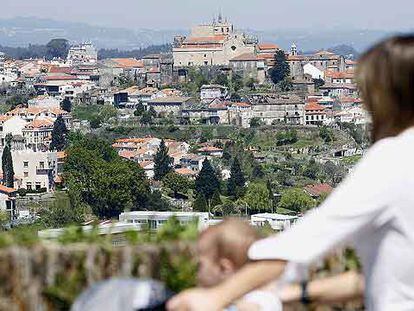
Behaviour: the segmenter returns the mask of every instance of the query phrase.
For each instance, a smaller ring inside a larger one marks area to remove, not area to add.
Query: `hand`
[[[213,290],[209,289],[190,289],[179,294],[170,299],[167,304],[167,310],[170,311],[219,311],[223,309],[220,305],[218,297]]]

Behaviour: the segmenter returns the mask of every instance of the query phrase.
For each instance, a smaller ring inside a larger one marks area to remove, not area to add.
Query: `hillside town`
[[[93,212],[82,220],[86,223],[95,217],[102,221],[121,218],[120,214],[135,211],[206,213],[210,221],[228,215],[243,215],[261,226],[267,223],[277,230],[283,229],[280,224],[289,224],[307,210],[319,204],[333,189],[361,156],[368,145],[369,118],[364,110],[355,82],[356,60],[324,50],[304,54],[293,42],[290,50],[285,51],[275,43],[263,42],[241,31],[221,14],[210,23],[194,26],[187,36],[175,36],[170,52],[146,55],[142,59],[128,58],[99,58],[96,48],[89,42],[70,45],[65,39],[54,40],[56,45],[67,49],[65,58],[57,57],[38,59],[13,59],[0,52],[0,130],[2,162],[1,208],[7,215],[7,224],[13,226],[43,217],[35,202],[53,202],[56,194],[67,193],[71,197],[73,183],[92,176],[80,176],[84,173],[73,161],[75,148],[99,148],[78,141],[102,140],[123,161],[143,172],[142,181],[163,206],[144,205],[140,202],[114,209],[105,202],[105,211]],[[82,202],[95,211],[93,204],[81,198]],[[117,176],[108,175],[110,185]]]

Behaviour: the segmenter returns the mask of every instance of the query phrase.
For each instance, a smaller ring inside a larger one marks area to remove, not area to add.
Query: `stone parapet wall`
[[[130,277],[153,278],[162,280],[173,290],[178,291],[193,285],[196,266],[194,260],[194,249],[191,244],[179,243],[172,243],[161,245],[144,245],[115,247],[91,244],[75,244],[71,245],[49,244],[40,244],[30,247],[8,247],[0,250],[0,310],[26,310],[30,311],[57,310],[68,310],[71,304],[80,292],[93,283],[102,280],[112,277]]]

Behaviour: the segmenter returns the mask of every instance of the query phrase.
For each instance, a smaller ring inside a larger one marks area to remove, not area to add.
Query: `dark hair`
[[[372,139],[374,142],[384,138],[397,135],[406,129],[414,125],[414,34],[393,37],[381,42],[373,47],[363,54],[358,63],[357,76],[358,83],[366,108],[370,112],[372,119]]]

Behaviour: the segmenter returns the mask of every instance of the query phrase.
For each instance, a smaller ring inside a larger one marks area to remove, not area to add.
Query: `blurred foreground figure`
[[[126,279],[114,279],[98,283],[94,285],[81,294],[75,302],[71,309],[73,311],[158,311],[165,310],[165,303],[171,296],[171,292],[166,289],[164,285],[160,282],[152,280]]]

